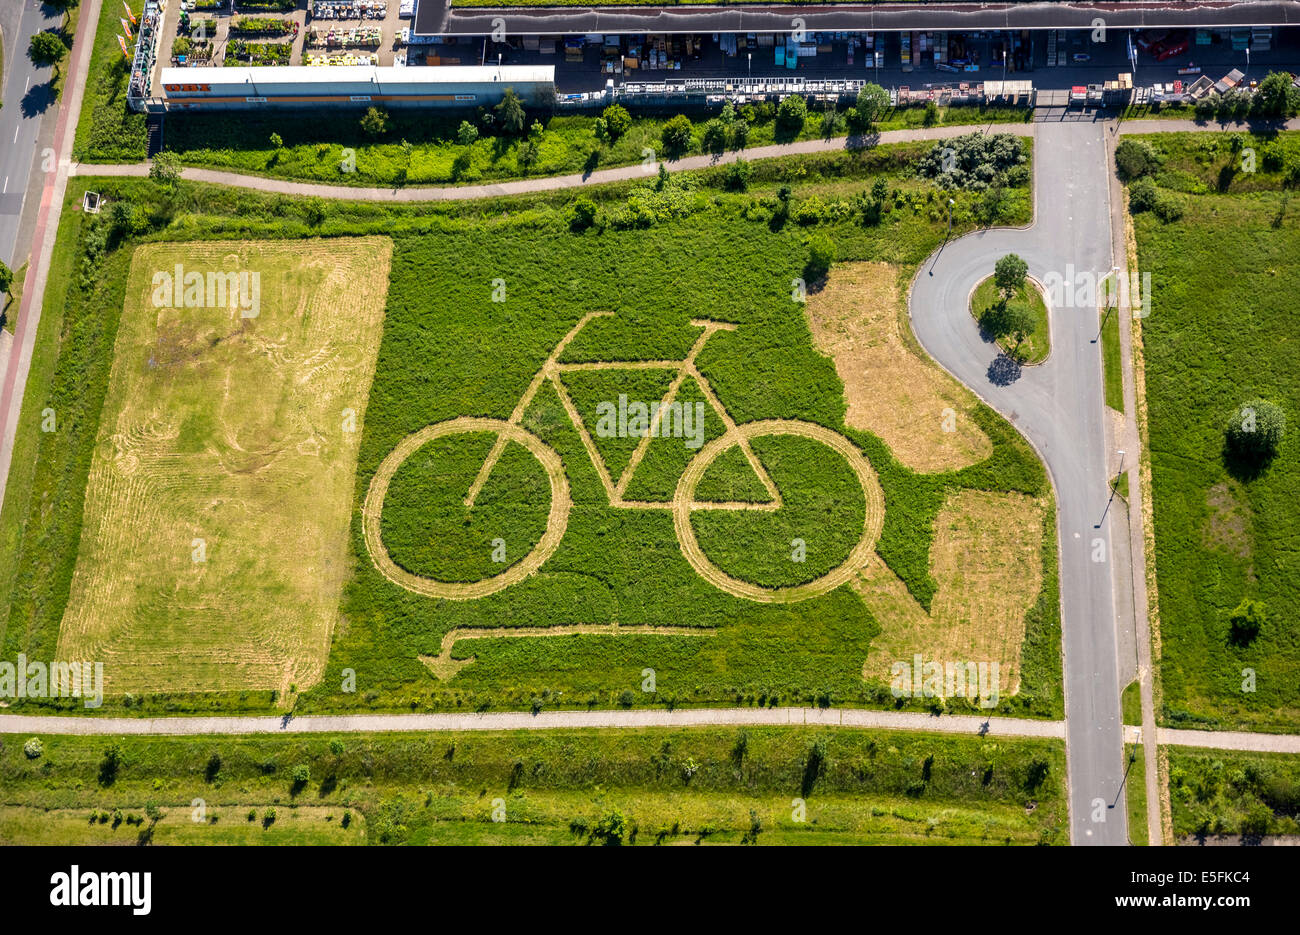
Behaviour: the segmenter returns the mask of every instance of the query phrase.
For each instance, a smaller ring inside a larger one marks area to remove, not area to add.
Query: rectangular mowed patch
[[[321,678],[348,563],[348,535],[358,444],[382,329],[391,251],[387,237],[307,241],[146,244],[133,256],[112,368],[89,473],[77,561],[59,637],[59,659],[102,661],[109,693],[304,688]]]

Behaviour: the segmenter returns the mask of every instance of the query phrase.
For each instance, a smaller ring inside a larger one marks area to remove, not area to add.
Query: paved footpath
[[[203,168],[183,168],[180,176],[186,180],[239,187],[274,193],[348,200],[412,202],[458,200],[472,200],[597,185],[613,182],[648,178],[658,172],[660,162],[652,162],[562,176],[547,176],[490,184],[435,187],[382,188],[302,182]],[[726,165],[742,157],[749,160],[856,149],[894,143],[945,139],[975,132],[1008,132],[1023,136],[1032,136],[1032,124],[964,125],[889,131],[871,135],[809,140],[710,155],[694,156],[662,163],[669,171],[684,171]],[[148,175],[149,163],[117,165],[73,164],[70,174],[83,176],[136,177]]]

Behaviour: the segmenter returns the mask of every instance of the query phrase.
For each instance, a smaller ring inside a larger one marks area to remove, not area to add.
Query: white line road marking
[[[24,89],[24,96],[29,88],[30,80],[30,74],[26,79]]]
[[[7,186],[8,178],[6,175],[4,182],[3,189],[0,189],[0,194],[7,193]]]
[[[15,131],[13,139],[15,143],[20,129],[21,125],[19,125],[15,127]]]

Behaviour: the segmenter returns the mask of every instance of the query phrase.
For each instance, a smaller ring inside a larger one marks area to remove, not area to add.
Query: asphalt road
[[[968,310],[969,293],[1001,256],[1014,251],[1028,262],[1030,276],[1044,282],[1050,274],[1066,275],[1068,266],[1104,276],[1112,267],[1105,124],[1087,120],[1036,124],[1035,177],[1036,223],[1027,230],[995,230],[973,233],[945,245],[919,273],[909,303],[914,330],[923,347],[949,371],[1007,417],[1030,439],[1048,466],[1057,495],[1072,840],[1077,844],[1125,844],[1127,840],[1123,785],[1124,768],[1107,504],[1110,494],[1103,417],[1102,370],[1096,307],[1051,309],[1051,357],[1041,365],[1006,374],[995,367],[996,346],[983,340]],[[1093,561],[1098,539],[1102,540],[1103,562]]]
[[[30,245],[17,243],[24,199],[28,190],[31,171],[36,160],[38,131],[43,117],[55,110],[51,81],[52,69],[36,69],[26,55],[31,36],[37,32],[58,26],[60,17],[34,0],[6,0],[0,7],[0,22],[4,35],[4,66],[7,72],[0,111],[0,259],[15,269],[20,264]]]

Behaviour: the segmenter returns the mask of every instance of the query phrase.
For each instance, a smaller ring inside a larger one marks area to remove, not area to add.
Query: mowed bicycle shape
[[[557,549],[566,529],[571,502],[568,480],[560,454],[523,426],[524,414],[545,382],[551,382],[614,508],[671,510],[679,548],[699,576],[729,594],[761,602],[792,602],[822,595],[845,583],[869,561],[883,524],[884,500],[875,471],[860,450],[848,438],[821,425],[798,420],[772,419],[736,424],[695,362],[700,352],[714,333],[735,330],[736,325],[707,319],[693,319],[690,324],[702,330],[687,356],[680,360],[559,362],[566,347],[589,322],[612,312],[591,312],[584,316],[556,346],[531,381],[509,418],[459,417],[430,425],[404,438],[381,463],[372,480],[362,508],[364,539],[375,566],[391,581],[415,593],[438,598],[470,600],[493,594],[536,573]],[[499,574],[469,582],[446,582],[412,573],[393,562],[381,538],[381,514],[390,481],[403,462],[430,441],[452,435],[493,433],[497,438],[463,499],[465,509],[470,511],[509,442],[519,443],[539,461],[550,482],[550,505],[545,532],[527,555]],[[751,446],[753,439],[776,435],[794,435],[823,444],[845,460],[862,488],[865,506],[861,536],[842,563],[809,582],[786,587],[765,587],[733,577],[716,566],[700,546],[691,523],[691,514],[698,510],[737,510],[775,512],[783,507],[782,495]],[[672,379],[621,476],[615,481],[560,377],[571,370],[674,370]],[[670,502],[631,501],[624,496],[643,457],[687,377],[692,378],[723,425],[724,433],[701,447],[686,465]],[[769,496],[768,502],[695,500],[695,489],[714,459],[737,445]]]

